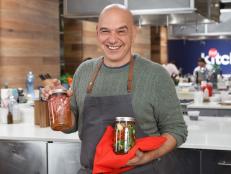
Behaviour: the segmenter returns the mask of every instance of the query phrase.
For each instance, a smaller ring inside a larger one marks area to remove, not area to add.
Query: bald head
[[[104,53],[104,63],[108,66],[120,66],[125,64],[129,62],[131,58],[131,50],[136,34],[136,28],[133,22],[133,18],[132,14],[125,6],[116,4],[112,4],[104,8],[101,13],[99,17],[99,20],[96,28],[97,32],[97,37],[101,47]]]
[[[117,14],[123,16],[129,23],[130,24],[134,25],[134,21],[133,16],[130,10],[128,10],[126,6],[119,4],[111,4],[107,6],[101,11],[101,12],[99,16],[99,18],[98,22],[100,23],[102,21],[102,17],[103,18],[109,14]]]

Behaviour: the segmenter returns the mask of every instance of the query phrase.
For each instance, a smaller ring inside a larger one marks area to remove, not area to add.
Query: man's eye
[[[126,34],[127,32],[127,30],[118,30],[118,33],[121,34]]]
[[[101,30],[101,33],[109,33],[109,31],[107,30]]]

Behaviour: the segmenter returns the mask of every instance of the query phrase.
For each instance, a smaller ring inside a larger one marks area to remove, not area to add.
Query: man
[[[96,30],[98,39],[100,46],[104,53],[103,57],[86,61],[79,66],[74,76],[72,102],[72,107],[78,126],[79,135],[82,141],[81,158],[80,156],[82,168],[78,173],[91,173],[96,145],[100,140],[106,128],[109,124],[113,124],[115,117],[121,117],[131,116],[136,118],[137,137],[141,137],[153,135],[162,135],[167,138],[166,142],[158,149],[154,151],[146,152],[137,151],[136,156],[126,164],[130,166],[137,166],[136,168],[126,173],[154,173],[153,161],[171,151],[177,146],[181,145],[186,140],[187,132],[185,123],[183,119],[180,106],[176,94],[175,89],[170,77],[164,69],[159,65],[148,60],[144,59],[137,55],[132,55],[131,48],[136,35],[136,29],[131,12],[121,5],[113,4],[104,8],[100,14]]]
[[[195,82],[197,83],[201,83],[201,81],[205,81],[208,80],[208,72],[209,72],[206,66],[206,63],[204,59],[203,58],[199,58],[197,62],[197,66],[194,70],[193,73],[194,79],[195,77]]]
[[[163,64],[163,66],[167,71],[171,77],[173,77],[178,76],[180,72],[179,71],[174,63],[174,61],[170,61],[172,62],[169,62],[165,64]]]

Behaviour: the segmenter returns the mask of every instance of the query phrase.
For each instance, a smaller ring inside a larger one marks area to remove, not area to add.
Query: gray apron
[[[83,117],[83,125],[82,132],[80,136],[82,142],[81,146],[81,150],[80,161],[82,166],[78,173],[79,174],[91,174],[93,166],[96,147],[104,133],[108,124],[113,126],[114,120],[115,122],[115,117],[134,117],[135,115],[133,111],[132,104],[132,95],[131,95],[133,75],[134,62],[133,57],[130,62],[129,68],[127,88],[128,94],[124,95],[108,96],[102,96],[98,97],[89,95],[91,92],[98,74],[103,63],[103,59],[98,65],[88,85],[87,90],[87,95],[84,102]],[[150,174],[154,173],[153,161],[149,163],[138,167],[124,173],[129,174],[139,174],[141,173]],[[146,136],[139,126],[136,121],[136,136],[139,138]]]

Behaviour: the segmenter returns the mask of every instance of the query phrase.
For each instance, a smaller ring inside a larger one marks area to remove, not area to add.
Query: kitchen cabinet
[[[221,116],[219,117],[227,116],[231,116],[231,109],[212,109],[196,108],[188,108],[188,111],[191,111],[195,110],[200,111],[200,116],[219,116],[217,117]]]
[[[54,142],[52,143],[48,143],[48,174],[76,174],[77,172],[80,168],[80,152],[81,144],[79,143],[68,143],[62,142],[64,143],[58,142]]]
[[[47,143],[45,142],[30,142],[24,141],[26,142],[14,141],[0,141],[0,173],[3,174],[47,174],[47,162],[46,149]]]
[[[218,115],[221,116],[231,116],[231,109],[221,109],[223,110],[218,110]]]
[[[81,149],[80,143],[57,142],[51,143],[52,142],[34,141],[0,141],[0,173],[3,174],[76,174],[80,167],[80,159],[79,161],[80,153],[80,147]]]
[[[231,172],[231,151],[222,151],[216,150],[218,151],[212,150],[203,150],[202,155],[202,173],[200,174],[230,174]]]
[[[155,173],[162,174],[199,174],[200,172],[200,151],[195,149],[183,149],[177,148],[179,149],[175,149],[174,151],[155,161],[154,164],[156,170]]]
[[[55,142],[33,141],[20,141],[0,140],[0,173],[3,174],[76,174],[80,167],[80,156],[81,142]],[[172,152],[159,159],[154,161],[155,173],[162,174],[231,174],[231,151],[227,150],[213,150],[199,149],[181,148],[177,148]]]
[[[160,159],[155,161],[154,164],[156,170],[155,172],[159,174],[193,174],[230,174],[231,172],[231,151],[217,150],[194,149],[183,149],[179,148]]]

